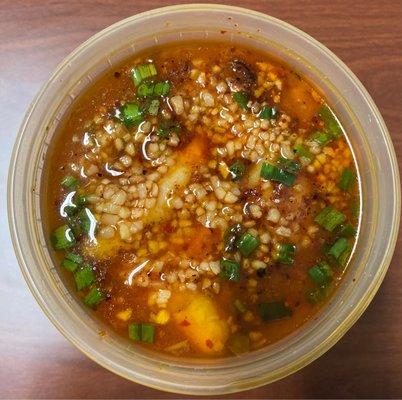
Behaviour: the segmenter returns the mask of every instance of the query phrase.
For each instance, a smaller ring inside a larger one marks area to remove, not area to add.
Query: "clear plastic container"
[[[377,108],[362,85],[353,74],[338,58],[322,45],[301,31],[277,19],[249,10],[218,5],[188,5],[161,8],[128,18],[98,33],[79,47],[64,60],[43,87],[27,112],[15,145],[10,167],[8,193],[9,222],[15,250],[24,276],[34,296],[46,314],[63,335],[89,357],[106,368],[128,379],[159,389],[190,394],[211,395],[245,390],[285,377],[314,360],[337,342],[360,316],[372,299],[384,277],[392,256],[397,237],[400,215],[400,186],[397,162],[387,129]],[[212,360],[180,359],[150,352],[132,345],[111,331],[88,312],[69,292],[53,264],[43,232],[40,195],[44,159],[58,123],[74,99],[99,74],[120,60],[146,47],[167,42],[202,38],[227,40],[264,49],[284,60],[307,77],[324,92],[347,131],[356,159],[361,179],[362,207],[359,239],[345,280],[330,302],[318,317],[287,338],[272,346],[240,357]],[[98,335],[105,329],[108,335]]]

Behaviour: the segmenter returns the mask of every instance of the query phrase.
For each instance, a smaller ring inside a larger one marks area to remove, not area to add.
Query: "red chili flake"
[[[213,342],[209,339],[207,339],[206,342],[205,341],[207,347],[211,349],[213,346]]]
[[[173,226],[169,223],[167,223],[164,227],[164,231],[167,233],[173,233],[174,231],[174,230]]]
[[[179,324],[182,326],[188,326],[191,324],[185,319]]]

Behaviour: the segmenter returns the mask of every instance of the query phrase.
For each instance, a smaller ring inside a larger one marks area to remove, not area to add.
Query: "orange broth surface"
[[[343,130],[321,93],[288,66],[260,51],[225,42],[186,42],[151,49],[134,56],[108,71],[79,97],[61,125],[47,160],[48,177],[43,194],[48,234],[55,249],[55,255],[73,290],[96,315],[113,329],[139,345],[181,356],[216,357],[237,355],[269,345],[289,335],[315,316],[342,280],[354,243],[358,220],[359,196],[355,164]],[[136,82],[132,76],[143,68]]]

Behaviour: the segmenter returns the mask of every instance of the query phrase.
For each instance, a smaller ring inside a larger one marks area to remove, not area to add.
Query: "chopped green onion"
[[[338,261],[339,265],[343,267],[346,267],[352,252],[352,247],[353,246],[349,245],[348,246],[343,253],[339,256]]]
[[[237,298],[234,302],[234,304],[237,310],[241,313],[245,313],[247,310],[244,304],[238,299]]]
[[[243,92],[234,92],[232,95],[233,98],[238,104],[241,108],[247,111],[249,109],[247,105],[248,103],[248,96]]]
[[[224,238],[224,248],[225,252],[232,252],[236,249],[235,248],[236,241],[242,229],[242,225],[240,224],[236,224],[231,226],[225,231]]]
[[[334,209],[330,206],[326,206],[315,218],[315,222],[316,222],[321,226],[327,230],[331,232],[339,225],[343,223],[346,220],[346,216],[342,213]]]
[[[159,128],[156,133],[156,134],[158,137],[166,139],[170,137],[170,132],[167,130],[163,128]]]
[[[278,166],[288,172],[293,174],[297,174],[300,171],[301,167],[300,163],[299,163],[296,161],[284,158],[285,157],[279,157],[279,158],[277,161]]]
[[[155,328],[153,325],[149,324],[141,323],[143,324],[134,323],[130,323],[128,326],[128,330],[129,338],[135,341],[142,341],[148,343],[153,343],[154,341],[155,332]]]
[[[154,341],[155,329],[154,325],[142,323],[144,324],[141,324],[141,340],[144,342],[149,343],[153,343]]]
[[[159,108],[160,103],[159,100],[155,99],[151,101],[148,108],[148,113],[153,116],[156,116],[158,114]]]
[[[85,195],[79,195],[75,200],[75,204],[80,208],[87,204],[88,200],[87,196]]]
[[[237,240],[236,245],[240,252],[243,256],[248,257],[256,250],[260,243],[259,239],[251,234],[251,233],[246,232]]]
[[[77,289],[79,291],[88,287],[94,282],[96,278],[93,270],[91,266],[86,264],[76,271],[74,275],[75,280]]]
[[[309,150],[305,147],[301,145],[296,145],[294,149],[295,149],[296,153],[301,159],[305,159],[311,161],[313,158],[313,156]]]
[[[71,272],[73,272],[77,269],[79,265],[75,262],[67,258],[64,258],[61,263],[61,266]]]
[[[121,107],[119,111],[116,115],[124,124],[127,128],[132,127],[130,126],[138,124],[143,121],[143,116],[139,105],[135,103],[126,103],[125,105]]]
[[[339,238],[332,246],[328,252],[328,255],[333,256],[337,261],[339,258],[342,254],[349,246],[348,240],[345,238]]]
[[[328,106],[327,105],[323,105],[320,109],[318,113],[319,115],[322,119],[324,121],[326,130],[332,135],[337,138],[341,136],[342,135],[342,131],[340,126],[335,116]]]
[[[237,180],[241,179],[244,175],[246,171],[246,167],[244,163],[240,160],[237,160],[229,166],[229,170],[231,174],[231,176],[233,180]]]
[[[152,82],[144,82],[138,87],[137,91],[137,95],[143,97],[148,97],[153,96],[154,92],[155,84]]]
[[[51,239],[52,247],[56,250],[60,250],[69,248],[73,246],[76,242],[74,235],[71,228],[67,225],[63,225],[59,227],[52,233],[50,240]]]
[[[173,124],[172,123],[169,127],[170,131],[177,133],[180,133],[181,129],[181,126],[177,123]]]
[[[267,322],[283,318],[288,317],[292,315],[292,310],[286,306],[283,301],[278,301],[276,302],[264,302],[257,305],[257,310],[259,315],[264,322]]]
[[[274,119],[277,117],[278,113],[278,111],[276,107],[272,107],[264,106],[261,110],[258,116],[259,118],[264,119]]]
[[[279,182],[289,187],[292,186],[296,178],[296,175],[295,175],[277,167],[271,164],[265,163],[263,163],[261,168],[260,175],[262,178]]]
[[[312,267],[308,270],[308,274],[310,278],[313,282],[319,286],[324,286],[329,283],[332,279],[332,271],[330,267],[326,262],[322,261]]]
[[[146,64],[140,65],[132,69],[131,74],[132,72],[132,78],[134,82],[134,83],[137,87],[143,80],[157,75],[157,71],[155,65],[152,63],[148,63],[150,64]]]
[[[352,217],[357,218],[358,218],[360,210],[360,205],[358,200],[354,199],[353,201],[352,199],[351,205],[350,203],[351,209]]]
[[[311,135],[310,140],[314,141],[315,142],[319,145],[321,146],[325,146],[327,144],[332,141],[332,137],[327,133],[320,131],[316,131]]]
[[[72,190],[76,188],[79,182],[78,179],[70,175],[66,175],[61,181],[61,185],[68,189]]]
[[[83,233],[82,227],[80,222],[78,218],[74,218],[70,217],[69,219],[68,217],[68,223],[71,228],[72,231],[75,238],[79,238]]]
[[[77,269],[82,262],[83,260],[81,256],[77,254],[73,253],[69,252],[71,253],[67,253],[65,257],[62,261],[61,265],[68,270],[68,271],[73,272]]]
[[[60,208],[60,214],[64,217],[68,216],[70,217],[75,215],[87,202],[87,197],[84,195],[79,195],[74,191],[69,193],[68,193],[65,199],[61,205]]]
[[[229,337],[227,344],[228,349],[235,355],[239,355],[250,351],[250,340],[248,335],[242,333],[236,332]]]
[[[128,325],[128,328],[129,338],[135,341],[140,341],[141,339],[141,324],[136,323],[132,323]]]
[[[220,277],[226,280],[233,281],[240,281],[241,276],[240,271],[240,264],[237,262],[223,258],[223,259],[220,260],[221,268]]]
[[[69,193],[68,193],[66,197],[62,203],[60,207],[60,213],[62,217],[73,216],[78,210],[78,209],[77,205],[73,202],[73,198],[74,198],[76,192],[74,191]]]
[[[170,137],[173,131],[174,132],[179,133],[181,129],[180,125],[176,124],[161,124],[161,125],[157,131],[156,134],[158,137],[166,139]]]
[[[65,258],[75,263],[80,264],[84,261],[83,260],[81,256],[77,254],[69,252],[69,253],[66,254]]]
[[[104,300],[105,296],[103,292],[98,288],[97,287],[93,287],[84,298],[84,303],[88,306],[92,308],[96,308],[96,307],[100,302]]]
[[[353,237],[356,235],[356,231],[354,227],[350,224],[345,224],[347,225],[341,225],[339,228],[339,235],[348,238]]]
[[[283,264],[291,265],[295,262],[294,261],[296,246],[292,243],[281,243],[277,246],[276,261],[277,261]]]
[[[349,191],[352,187],[355,181],[356,177],[354,173],[349,169],[345,168],[341,176],[340,180],[338,184],[339,188],[344,191]]]
[[[158,83],[150,82],[145,82],[140,85],[137,90],[137,95],[141,97],[162,96],[164,96],[168,94],[170,89],[170,84],[167,80],[162,82],[156,82]]]
[[[81,224],[83,231],[91,235],[92,233],[92,236],[95,232],[97,224],[97,222],[94,216],[90,210],[88,209],[90,208],[83,208],[79,214],[79,219],[80,217]]]
[[[154,95],[161,96],[165,96],[169,93],[170,89],[170,84],[168,81],[164,81],[162,82],[158,82],[155,84],[154,91]]]

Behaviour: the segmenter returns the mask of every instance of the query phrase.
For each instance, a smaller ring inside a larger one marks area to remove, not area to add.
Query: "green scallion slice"
[[[170,135],[171,135],[169,131],[163,128],[159,128],[156,133],[156,134],[158,137],[166,139],[170,137]]]
[[[62,178],[61,182],[60,182],[62,186],[70,190],[71,190],[75,189],[78,185],[79,182],[78,179],[70,175],[66,175],[66,176]]]
[[[357,199],[353,199],[351,202],[350,206],[351,208],[351,213],[353,218],[358,218],[360,210],[360,205],[358,200]]]
[[[331,232],[338,226],[346,220],[346,216],[342,213],[336,210],[330,206],[326,206],[315,218],[315,222],[316,222],[321,226],[327,230]]]
[[[337,233],[338,233],[338,231],[340,236],[348,238],[353,237],[356,235],[356,230],[351,224],[347,224],[345,225],[341,225],[339,228],[339,232],[337,229]]]
[[[277,245],[277,250],[275,259],[280,263],[289,265],[293,265],[294,263],[295,254],[296,246],[292,243],[281,243]]]
[[[61,263],[61,266],[67,270],[71,272],[74,272],[79,266],[80,265],[73,261],[68,259],[69,258],[64,258]]]
[[[349,244],[348,246],[339,257],[337,261],[338,261],[338,264],[342,267],[346,267],[352,253],[352,246]]]
[[[125,105],[121,107],[117,116],[123,123],[127,128],[129,128],[134,125],[136,125],[143,121],[143,116],[139,105],[135,103],[126,103]]]
[[[155,328],[153,325],[144,323],[142,324],[141,325],[141,340],[144,342],[149,343],[153,343],[154,341],[155,332]]]
[[[240,264],[237,262],[223,258],[223,259],[220,260],[221,268],[220,277],[226,280],[233,281],[240,281],[241,277],[240,268],[241,270]]]
[[[258,247],[260,243],[259,239],[248,232],[242,234],[238,240],[236,241],[236,245],[241,254],[245,257],[249,257]]]
[[[75,271],[74,278],[75,278],[76,286],[78,291],[82,290],[90,286],[95,280],[96,279],[95,274],[91,266],[86,264],[82,266],[82,267]]]
[[[68,195],[61,205],[60,208],[60,215],[64,217],[68,216],[69,217],[74,216],[77,212],[79,209],[72,199],[74,192],[72,192],[68,194]]]
[[[247,103],[248,105],[248,96],[243,92],[234,92],[232,95],[233,98],[238,104],[242,109],[247,111],[249,109]]]
[[[88,203],[88,199],[87,195],[82,194],[75,197],[77,198],[74,201],[77,206],[77,207],[81,208],[82,207]]]
[[[82,257],[78,254],[70,252],[66,254],[65,258],[69,260],[78,264],[81,264],[83,261]]]
[[[159,127],[156,133],[157,136],[161,138],[166,139],[170,137],[172,133],[172,132],[179,133],[180,133],[181,128],[179,124],[170,124],[162,123]]]
[[[345,168],[342,173],[338,186],[341,190],[346,191],[346,192],[352,189],[354,182],[355,184],[356,177],[354,173],[349,169]]]
[[[327,144],[332,141],[332,138],[328,133],[320,131],[316,131],[311,135],[310,140],[314,141],[315,142],[319,145],[321,146],[325,146]]]
[[[246,167],[244,163],[240,160],[237,160],[229,166],[229,170],[232,178],[234,180],[240,180],[244,175],[246,171]]]
[[[102,301],[105,299],[105,295],[99,288],[95,287],[93,287],[87,294],[84,298],[84,303],[88,306],[92,308],[96,308],[100,303]]]
[[[320,109],[318,113],[324,122],[326,130],[334,137],[337,138],[341,136],[342,134],[342,130],[335,116],[328,106],[327,105],[323,105]]]
[[[51,243],[54,249],[57,250],[61,250],[69,248],[75,245],[76,241],[73,233],[71,228],[67,225],[63,225],[59,227],[52,233],[50,240],[51,238]]]
[[[259,315],[264,322],[267,322],[276,320],[291,316],[293,311],[288,307],[287,307],[283,301],[277,301],[275,302],[263,302],[257,305],[257,311]]]
[[[92,235],[96,232],[97,222],[93,214],[90,210],[89,208],[83,208],[79,214],[79,216],[82,228],[85,233]]]
[[[297,176],[283,169],[281,169],[271,164],[267,163],[263,163],[261,168],[260,175],[264,179],[276,181],[282,183],[287,186],[292,186]]]
[[[170,83],[167,81],[164,81],[160,82],[145,82],[140,85],[137,90],[137,95],[141,97],[163,96],[165,96],[169,93],[170,89]]]
[[[170,89],[170,84],[168,81],[165,81],[161,82],[157,82],[154,87],[154,95],[159,96],[165,96],[169,93]]]
[[[80,238],[83,233],[82,227],[80,222],[78,218],[76,217],[69,217],[68,219],[68,223],[72,231],[74,236],[76,239]]]
[[[134,82],[134,83],[137,87],[143,80],[157,75],[157,71],[155,65],[152,63],[148,63],[150,64],[146,64],[140,65],[132,69],[131,74],[132,72],[132,78]]]
[[[128,330],[129,338],[135,341],[140,341],[141,339],[141,324],[135,323],[130,323],[128,326]]]
[[[349,243],[347,239],[345,238],[339,238],[332,246],[329,250],[328,253],[328,255],[333,256],[337,261],[339,258],[345,250],[347,250],[349,246]]]
[[[326,262],[322,261],[312,267],[308,270],[308,274],[311,280],[318,286],[324,286],[328,284],[332,279],[332,270]]]
[[[137,95],[141,97],[150,97],[154,95],[154,91],[155,85],[153,82],[142,82],[138,87],[137,91]]]
[[[272,107],[264,106],[261,110],[258,116],[259,118],[264,119],[276,119],[278,114],[278,110],[276,107]]]
[[[148,108],[148,113],[153,116],[156,116],[158,113],[160,104],[159,100],[155,99],[151,101]]]
[[[312,154],[307,148],[302,145],[296,145],[294,149],[295,149],[296,153],[301,159],[305,159],[306,161],[310,161],[313,159],[313,155]]]
[[[289,159],[287,159],[283,157],[279,157],[279,159],[277,161],[278,166],[282,169],[288,172],[294,174],[296,174],[300,171],[301,167],[300,163],[296,161]]]

